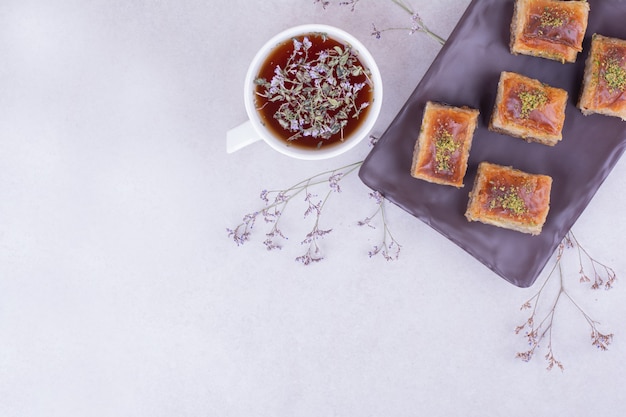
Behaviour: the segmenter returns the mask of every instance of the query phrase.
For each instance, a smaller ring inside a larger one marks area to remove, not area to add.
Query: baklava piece
[[[489,126],[490,130],[501,133],[550,146],[553,146],[562,139],[562,130],[565,119],[565,112],[568,96],[567,91],[559,88],[551,87],[536,80],[511,72],[502,72],[498,86],[496,101]]]
[[[420,133],[415,145],[411,171],[413,177],[434,183],[448,185],[459,188],[463,187],[463,181],[467,168],[467,162],[479,111],[466,107],[456,107],[427,101],[424,112]]]
[[[552,180],[550,176],[525,173],[519,170],[482,161],[479,165],[473,188],[470,194],[469,202],[465,216],[469,221],[477,221],[487,224],[534,235],[540,234],[547,217],[549,209]]]
[[[511,26],[511,32],[510,49],[513,54],[523,54],[555,60],[564,63],[572,63],[576,61],[577,54],[582,51],[582,45],[587,26],[590,7],[586,1],[529,0],[516,0],[514,14]]]
[[[596,113],[618,117],[626,121],[626,40],[606,37],[594,33],[592,38],[591,47],[586,63],[582,90],[578,103],[578,107],[585,115]]]

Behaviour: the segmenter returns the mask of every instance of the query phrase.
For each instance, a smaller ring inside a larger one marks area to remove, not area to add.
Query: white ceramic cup
[[[258,141],[262,140],[274,149],[285,155],[300,159],[311,160],[327,159],[341,154],[351,149],[368,136],[378,117],[382,105],[383,93],[382,79],[374,58],[361,42],[348,33],[335,27],[319,24],[308,24],[290,28],[279,33],[273,37],[257,52],[248,69],[244,85],[244,103],[249,120],[227,132],[227,152],[232,153]],[[275,136],[269,129],[264,126],[259,113],[255,107],[255,86],[254,81],[267,57],[274,48],[294,37],[315,32],[326,33],[329,37],[352,47],[363,66],[369,71],[373,87],[373,101],[358,129],[353,132],[342,142],[318,149],[307,149],[287,144],[284,140]]]

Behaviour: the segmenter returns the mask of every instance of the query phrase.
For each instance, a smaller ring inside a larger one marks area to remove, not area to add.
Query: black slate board
[[[626,122],[616,118],[598,115],[585,116],[574,106],[578,98],[592,33],[626,39],[626,0],[589,0],[591,10],[583,50],[574,64],[565,64],[541,58],[509,54],[510,29],[514,0],[473,0],[439,54],[402,109],[367,157],[359,172],[360,179],[369,187],[382,193],[386,198],[434,228],[509,282],[522,288],[532,285],[559,244],[588,204],[626,148]],[[464,214],[478,165],[482,160],[514,167],[530,173],[545,174],[553,177],[550,211],[542,233],[537,237],[465,220]],[[470,155],[468,170],[462,189],[428,183],[409,176],[413,150],[419,132],[425,103],[430,100],[478,108],[481,112]],[[488,131],[487,126],[493,108],[500,71],[517,72],[568,91],[569,95],[562,141],[553,148]]]

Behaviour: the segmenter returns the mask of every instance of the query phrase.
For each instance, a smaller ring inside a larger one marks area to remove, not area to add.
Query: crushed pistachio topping
[[[618,60],[613,58],[608,60],[604,61],[601,65],[604,71],[603,76],[606,83],[609,88],[612,92],[622,91],[626,91],[626,69],[623,68]]]
[[[490,202],[490,209],[500,208],[518,216],[520,216],[528,212],[528,209],[524,200],[520,195],[519,188],[512,186],[507,187],[503,186],[495,187],[497,194]]]
[[[438,131],[434,139],[435,145],[435,159],[436,161],[435,172],[450,171],[451,165],[452,154],[459,148],[460,144],[455,141],[453,135],[442,126]]]
[[[546,92],[538,89],[533,91],[521,91],[518,95],[521,102],[521,109],[520,114],[522,119],[527,119],[532,111],[542,108],[546,104],[548,100]]]
[[[541,27],[552,28],[561,27],[565,22],[563,15],[557,10],[546,7],[543,12],[541,16]]]

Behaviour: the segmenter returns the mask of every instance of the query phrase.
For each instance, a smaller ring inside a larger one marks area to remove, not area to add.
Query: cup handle
[[[227,136],[226,147],[227,153],[233,153],[257,141],[261,140],[261,138],[253,127],[251,121],[248,121],[228,131]]]

